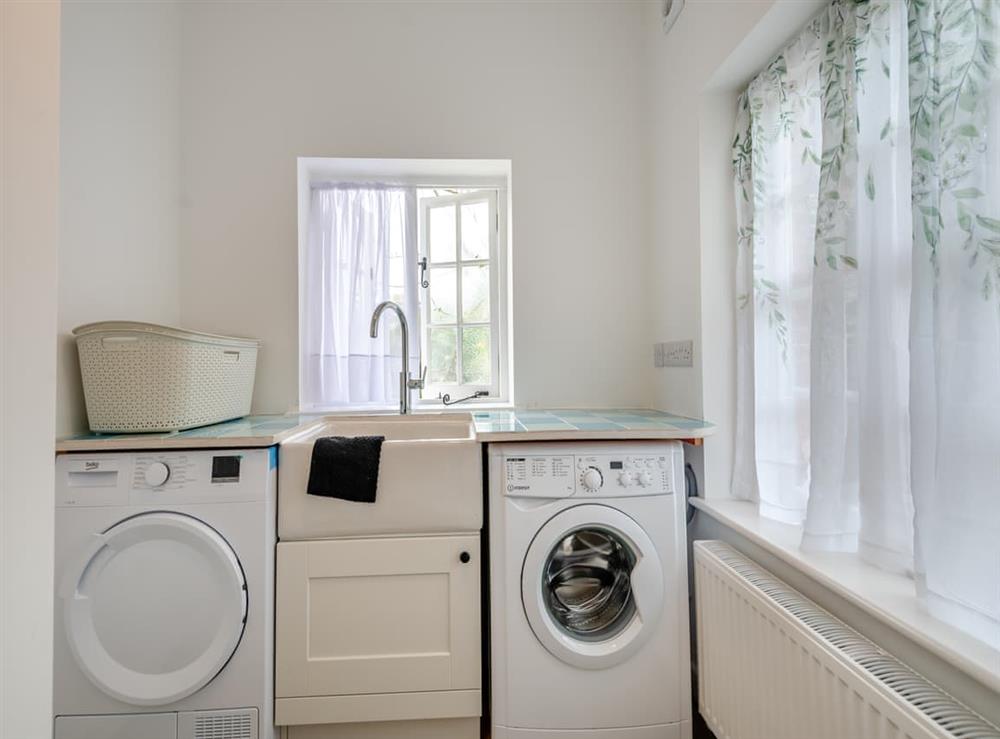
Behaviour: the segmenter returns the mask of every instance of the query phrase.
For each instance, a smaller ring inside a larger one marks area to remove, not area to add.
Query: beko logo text
[[[89,471],[90,470],[94,470],[99,469],[100,463],[96,461],[85,461],[85,470]]]
[[[530,490],[530,486],[524,485],[517,485],[509,484],[507,487],[508,493],[516,490],[523,491]]]

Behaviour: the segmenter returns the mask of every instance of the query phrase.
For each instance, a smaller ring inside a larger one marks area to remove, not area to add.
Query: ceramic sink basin
[[[482,526],[482,457],[470,414],[415,414],[404,416],[332,416],[321,419],[279,447],[278,533],[281,540],[321,539],[334,537],[467,532],[478,532]],[[382,445],[376,501],[372,505],[306,494],[313,445],[316,439],[327,436],[374,436],[386,437]]]
[[[321,436],[347,436],[380,435],[385,437],[386,441],[412,441],[467,440],[473,438],[473,428],[470,414],[452,414],[428,415],[349,417],[325,419],[315,430],[307,429],[303,440],[310,443]]]

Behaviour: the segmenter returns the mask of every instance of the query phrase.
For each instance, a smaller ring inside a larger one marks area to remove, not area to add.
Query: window
[[[422,272],[426,285],[423,302],[423,353],[428,369],[423,398],[447,394],[456,397],[482,392],[496,398],[499,394],[500,374],[500,346],[497,254],[500,229],[496,190],[477,190],[440,195],[436,189],[420,199],[420,257],[427,262]]]
[[[392,408],[398,401],[398,377],[402,364],[402,333],[395,315],[384,313],[377,339],[370,338],[369,325],[373,309],[385,299],[398,303],[406,317],[409,330],[409,372],[414,379],[426,370],[425,387],[412,395],[414,404],[440,408],[445,395],[453,401],[469,397],[469,403],[508,403],[511,398],[509,379],[506,212],[507,202],[507,168],[473,163],[478,172],[459,162],[451,172],[447,163],[403,160],[305,160],[300,160],[300,408],[307,411],[346,408]]]

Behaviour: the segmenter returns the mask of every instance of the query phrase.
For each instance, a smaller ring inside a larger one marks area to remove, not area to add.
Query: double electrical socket
[[[693,339],[654,344],[654,367],[693,367]]]

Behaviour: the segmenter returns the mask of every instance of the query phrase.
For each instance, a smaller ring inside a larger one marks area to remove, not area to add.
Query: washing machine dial
[[[585,469],[581,476],[581,482],[584,489],[590,492],[594,492],[602,487],[604,482],[602,473],[598,468],[591,466]]]
[[[163,485],[169,479],[170,473],[170,469],[165,463],[159,462],[153,462],[147,466],[144,475],[144,480],[149,487],[155,488]]]
[[[623,487],[630,487],[633,483],[633,473],[626,471],[620,473],[618,478],[619,484]]]
[[[639,484],[643,487],[649,487],[653,481],[652,476],[649,472],[643,471],[638,476]]]

